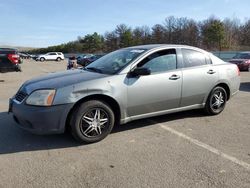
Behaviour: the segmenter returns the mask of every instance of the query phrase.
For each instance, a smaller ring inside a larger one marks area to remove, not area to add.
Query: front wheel
[[[224,109],[226,105],[227,99],[227,94],[224,88],[219,86],[217,87],[215,87],[211,92],[207,100],[205,108],[205,112],[209,115],[216,115],[222,112]]]
[[[114,125],[115,119],[114,113],[110,107],[110,106],[105,103],[101,101],[96,100],[92,100],[83,103],[74,110],[72,116],[71,122],[70,124],[71,128],[71,132],[75,139],[76,139],[81,142],[88,143],[98,142],[99,141],[103,139],[111,132]]]

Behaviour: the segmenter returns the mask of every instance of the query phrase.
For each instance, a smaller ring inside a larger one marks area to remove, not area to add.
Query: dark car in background
[[[76,59],[77,59],[77,64],[84,65],[84,63],[86,59],[91,57],[95,55],[91,54],[80,54],[82,55],[78,55]]]
[[[30,59],[32,55],[28,54],[30,53],[23,52],[19,52],[18,55],[19,55],[21,59]]]
[[[77,65],[78,64],[84,67],[88,65],[98,59],[104,55],[93,55],[89,57],[87,57],[77,61]]]
[[[232,58],[234,59],[229,60],[229,62],[237,65],[239,69],[239,70],[244,71],[250,71],[250,51],[248,52],[241,52],[237,54]]]
[[[15,72],[21,71],[21,68],[19,64],[21,63],[20,56],[18,55],[18,51],[17,49],[5,48],[0,48],[0,72],[6,72],[17,71]]]

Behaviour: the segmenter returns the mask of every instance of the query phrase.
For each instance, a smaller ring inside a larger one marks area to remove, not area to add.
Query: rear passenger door
[[[218,71],[216,67],[212,65],[212,63],[208,55],[200,51],[195,50],[191,49],[187,49],[183,48],[182,50],[181,48],[182,53],[183,67],[182,72],[183,76],[182,95],[181,103],[181,107],[193,105],[197,104],[201,104],[206,101],[204,101],[204,100],[210,92],[211,88],[214,86],[218,79]]]

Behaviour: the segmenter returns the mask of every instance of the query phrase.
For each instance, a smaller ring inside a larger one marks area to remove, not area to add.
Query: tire
[[[92,101],[88,101],[81,104],[73,111],[70,123],[71,132],[74,138],[80,142],[83,143],[92,143],[100,141],[106,137],[112,130],[114,125],[115,119],[114,113],[110,107],[110,106],[105,103],[101,101],[95,100],[90,100]]]
[[[20,65],[16,65],[15,70],[17,72],[22,72]]]
[[[227,99],[228,97],[226,92],[224,88],[219,86],[217,86],[211,91],[207,100],[206,103],[204,110],[205,110],[206,114],[211,115],[216,115],[221,113],[224,109],[226,105]]]
[[[43,58],[40,58],[40,61],[43,62],[45,61],[45,58],[41,57]]]
[[[63,60],[59,57],[57,57],[56,61],[60,61]]]

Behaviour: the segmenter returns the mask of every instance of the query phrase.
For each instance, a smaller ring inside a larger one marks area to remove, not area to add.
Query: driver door
[[[166,49],[168,50],[163,50],[153,53],[147,57],[137,64],[137,67],[143,67],[147,68],[151,71],[150,75],[134,77],[128,77],[128,102],[127,111],[129,116],[135,116],[157,112],[158,112],[175,108],[179,108],[181,96],[182,76],[182,71],[177,69],[177,57],[175,49]]]

